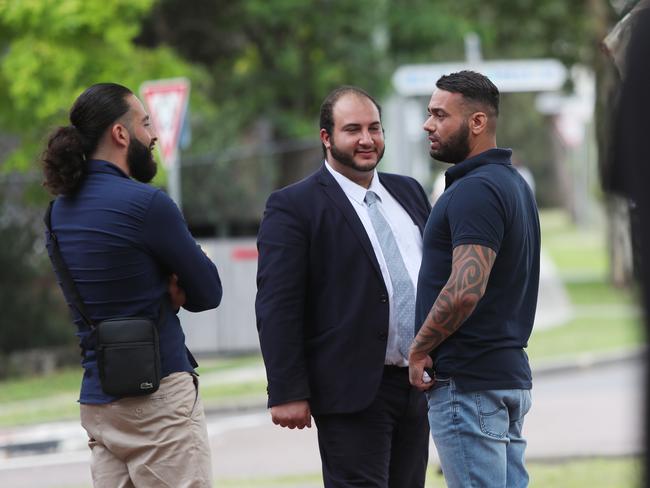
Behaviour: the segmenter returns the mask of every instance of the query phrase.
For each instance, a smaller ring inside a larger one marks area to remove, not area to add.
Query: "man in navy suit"
[[[385,148],[380,106],[362,89],[346,86],[331,92],[321,105],[320,132],[325,161],[317,172],[301,181],[273,193],[268,200],[258,237],[259,254],[256,308],[258,332],[267,373],[269,404],[273,422],[290,429],[311,427],[311,416],[316,421],[325,487],[423,488],[428,454],[427,404],[423,395],[409,385],[407,353],[401,346],[405,325],[412,339],[414,323],[414,293],[422,252],[422,232],[431,207],[422,188],[413,178],[376,172]]]

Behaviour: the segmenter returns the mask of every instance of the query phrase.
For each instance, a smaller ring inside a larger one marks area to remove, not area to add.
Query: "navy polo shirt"
[[[419,275],[416,305],[416,327],[421,326],[450,275],[453,249],[457,246],[470,244],[489,247],[497,253],[484,295],[473,312],[460,327],[431,353],[436,373],[439,377],[453,377],[460,390],[469,391],[492,389],[530,389],[532,385],[531,373],[525,349],[532,330],[536,307],[539,277],[540,233],[537,208],[532,191],[510,162],[511,150],[494,148],[451,167],[446,173],[447,188],[433,208],[423,234],[423,259]]]
[[[157,321],[162,300],[166,303],[164,320],[159,325],[161,372],[163,377],[175,372],[194,370],[185,347],[185,338],[178,318],[169,305],[168,282],[170,274],[176,273],[186,294],[185,308],[194,312],[214,308],[219,304],[222,294],[221,282],[216,267],[194,241],[178,208],[163,191],[131,179],[120,169],[108,161],[88,160],[87,173],[79,190],[74,195],[57,197],[53,206],[51,218],[52,229],[57,236],[61,253],[91,318],[95,323],[108,318],[133,316],[148,317]],[[98,376],[95,352],[92,347],[84,353],[82,361],[84,371],[79,402],[86,404],[108,403],[116,399],[102,392]],[[79,339],[94,345],[88,338],[89,330],[77,312],[71,307]],[[47,236],[47,248],[51,258],[51,242]],[[66,296],[69,306],[72,301]]]

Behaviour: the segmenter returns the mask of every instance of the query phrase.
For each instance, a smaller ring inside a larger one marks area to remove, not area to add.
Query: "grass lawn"
[[[530,488],[632,488],[640,486],[641,464],[639,460],[630,458],[618,459],[607,459],[598,458],[556,463],[529,463]],[[273,488],[277,487],[296,488],[314,488],[322,486],[320,472],[309,475],[286,476],[273,478],[253,478],[217,479],[215,486],[222,488]],[[441,488],[446,486],[443,476],[438,472],[437,467],[429,467],[426,484],[426,488]]]
[[[596,458],[554,463],[544,463],[536,462],[528,463],[528,469],[530,477],[530,488],[633,488],[640,487],[640,481],[642,465],[638,459],[632,458]],[[323,486],[320,473],[275,477],[227,478],[216,478],[214,488],[317,488]],[[427,475],[426,488],[445,488],[446,484],[443,477],[435,467],[430,466]],[[87,486],[70,486],[69,488],[91,488]]]
[[[564,284],[573,308],[574,316],[567,324],[553,328],[534,332],[529,344],[528,352],[532,362],[559,357],[568,357],[583,353],[610,351],[642,344],[644,339],[640,310],[637,305],[636,292],[633,288],[623,289],[613,287],[607,280],[608,265],[605,244],[604,226],[596,226],[584,229],[573,226],[565,213],[557,211],[545,211],[540,214],[542,230],[542,249],[553,261]]]
[[[585,276],[596,277],[604,280],[608,271],[608,259],[605,241],[605,222],[599,222],[584,228],[579,228],[574,225],[566,212],[559,210],[542,210],[540,214],[540,220],[542,236],[542,249],[549,254],[558,269],[561,277],[570,279],[576,276]]]
[[[82,371],[80,367],[74,367],[41,376],[0,381],[0,428],[22,424],[79,419],[78,397]],[[266,383],[260,381],[246,382],[239,383],[219,384],[202,388],[202,397],[207,407],[215,406],[234,398],[243,399],[255,392],[260,392],[264,395]],[[261,358],[258,354],[245,356],[200,360],[199,374],[226,372],[241,367],[261,365]]]

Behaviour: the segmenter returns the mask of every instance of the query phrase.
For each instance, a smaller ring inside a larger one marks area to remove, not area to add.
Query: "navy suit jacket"
[[[342,189],[323,164],[320,170],[303,180],[273,193],[269,197],[259,231],[257,244],[259,253],[256,306],[257,326],[268,379],[268,407],[308,398],[312,414],[346,413],[359,411],[367,407],[375,397],[382,377],[388,336],[389,306],[387,290],[373,248],[361,221]],[[379,173],[379,180],[409,214],[422,233],[430,210],[430,204],[421,186],[411,177]]]

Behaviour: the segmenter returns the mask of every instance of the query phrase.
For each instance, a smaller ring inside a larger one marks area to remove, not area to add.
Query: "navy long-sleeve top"
[[[186,293],[185,309],[195,312],[211,309],[219,305],[222,294],[221,282],[216,267],[195,242],[179,210],[172,200],[161,190],[131,179],[120,169],[108,161],[88,160],[87,174],[79,190],[72,195],[57,197],[52,210],[51,221],[53,231],[58,239],[60,250],[92,321],[96,323],[109,318],[134,316],[151,318],[157,322],[162,300],[166,301],[164,319],[159,324],[161,371],[163,377],[175,372],[194,370],[185,346],[185,338],[178,318],[169,305],[168,285],[170,274],[178,275],[179,285]],[[80,341],[92,347],[84,350],[82,364],[84,371],[79,402],[86,404],[108,403],[116,399],[102,392],[99,380],[93,341],[89,330],[76,310],[71,308]],[[52,257],[51,242],[47,235],[48,252]],[[72,297],[65,296],[69,306]]]

